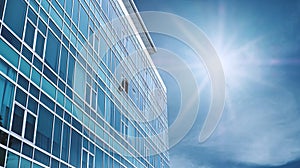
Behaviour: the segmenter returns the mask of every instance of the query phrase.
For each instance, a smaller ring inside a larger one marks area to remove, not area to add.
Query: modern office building
[[[169,160],[167,151],[168,141],[167,136],[156,136],[167,130],[166,89],[151,60],[150,54],[155,52],[155,48],[139,14],[134,14],[137,10],[132,0],[0,0],[0,167],[15,168],[20,167],[24,168],[55,167],[68,168],[72,167],[93,168],[112,167],[116,168],[123,167],[169,167]],[[112,24],[111,21],[129,14],[133,15],[119,20],[118,24]],[[157,116],[152,118],[148,116]]]

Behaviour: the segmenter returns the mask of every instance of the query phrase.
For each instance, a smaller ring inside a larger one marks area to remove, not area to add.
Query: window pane
[[[94,157],[91,155],[89,155],[89,168],[93,168],[93,163]]]
[[[55,156],[59,157],[60,155],[60,150],[61,140],[62,126],[62,122],[59,118],[55,117],[54,133],[53,141],[53,145],[52,154]]]
[[[82,165],[82,168],[87,168],[87,152],[85,151],[83,151]]]
[[[35,148],[34,159],[37,160],[39,162],[44,164],[45,165],[49,166],[50,162],[50,157],[42,152],[36,149]]]
[[[63,139],[62,150],[61,159],[65,161],[69,160],[68,159],[69,153],[69,143],[70,133],[70,129],[68,125],[64,124],[63,129]]]
[[[31,158],[33,153],[33,148],[32,147],[25,143],[23,143],[22,151],[22,155],[23,154]]]
[[[8,135],[8,134],[3,131],[0,130],[0,144],[3,144],[5,147],[7,145]]]
[[[44,42],[45,40],[43,36],[42,36],[40,32],[38,32],[37,37],[36,46],[35,50],[37,54],[41,57],[43,57],[44,46]]]
[[[25,37],[25,41],[32,49],[33,47],[34,37],[35,29],[33,25],[29,22],[27,21],[26,28]]]
[[[10,168],[14,168],[18,167],[19,161],[19,156],[11,152],[8,152],[6,163],[6,167]]]
[[[21,158],[20,168],[30,168],[31,166],[31,162],[28,160],[24,158]]]
[[[29,96],[28,103],[28,109],[32,112],[36,114],[37,114],[37,110],[38,104],[34,99]]]
[[[30,87],[30,94],[32,94],[35,98],[39,99],[39,92],[40,92],[35,86],[31,84]]]
[[[18,106],[16,104],[14,108],[14,113],[12,125],[12,131],[18,134],[19,135],[23,134],[22,133],[23,120],[24,116],[24,110]]]
[[[52,110],[54,110],[55,104],[49,97],[42,93],[41,94],[41,99],[40,99],[42,103],[48,107]]]
[[[53,98],[55,98],[56,90],[54,86],[47,80],[43,77],[42,80],[42,88],[47,94]]]
[[[2,120],[0,120],[1,123],[0,127],[1,126],[7,129],[9,128],[10,118],[11,116],[12,104],[14,92],[14,86],[3,77],[0,74],[0,116]]]
[[[21,41],[20,43],[19,39],[15,38],[17,37],[10,32],[12,31],[10,31],[4,26],[3,25],[1,35],[16,49],[19,51],[21,47]]]
[[[35,127],[35,117],[28,113],[27,114],[26,124],[25,131],[25,138],[32,142],[33,142],[33,138]]]
[[[20,73],[18,76],[18,84],[26,90],[28,90],[29,83],[27,79],[25,79]]]
[[[14,70],[6,63],[1,59],[0,60],[0,71],[1,71],[5,74],[9,76],[12,80],[15,80],[16,74],[15,70]]]
[[[46,109],[42,106],[40,106],[39,113],[37,130],[36,135],[36,145],[40,147],[48,152],[50,152],[51,146],[52,132],[53,114],[52,114]]]
[[[73,79],[74,71],[75,61],[74,59],[70,54],[69,58],[68,69],[68,74],[67,83],[72,89],[73,87]]]
[[[0,54],[16,67],[18,67],[18,63],[19,55],[10,47],[3,41],[0,38]]]
[[[20,68],[21,72],[23,72],[29,79],[30,75],[30,70],[31,66],[23,59],[21,57],[21,61]]]
[[[19,88],[17,88],[16,94],[16,98],[15,98],[18,102],[24,106],[26,106],[27,96],[27,94]]]
[[[97,148],[96,149],[96,153],[95,158],[96,156],[95,161],[95,167],[103,167],[103,163],[102,165],[103,161],[103,151]]]
[[[81,154],[82,142],[82,138],[80,134],[75,131],[72,131],[71,144],[70,162],[70,163],[76,167],[80,167]]]
[[[60,60],[60,67],[59,76],[65,81],[66,81],[67,65],[68,53],[66,48],[64,47],[62,47],[61,55]]]
[[[0,18],[2,18],[4,9],[5,0],[0,0]],[[0,163],[0,165],[1,165],[1,164]]]
[[[101,88],[99,87],[98,86],[98,91],[97,106],[98,104],[97,110],[98,114],[99,114],[103,117],[104,117],[105,107],[105,95]]]
[[[85,96],[86,103],[90,104],[90,94],[91,90],[90,86],[86,84],[86,98]]]
[[[48,65],[56,72],[57,72],[58,65],[59,49],[60,44],[58,40],[51,31],[48,31],[47,44],[46,52],[45,56],[45,60]]]
[[[77,26],[78,24],[78,19],[79,21],[78,16],[79,9],[78,0],[74,0],[73,12],[72,19]]]
[[[84,99],[85,83],[85,72],[82,66],[77,62],[76,63],[76,67],[75,72],[76,74],[74,78],[74,89],[77,94],[79,94],[79,96],[83,99]]]
[[[4,166],[4,164],[6,156],[6,150],[1,147],[0,148],[0,166]]]
[[[23,46],[22,53],[27,59],[27,60],[31,62],[32,60],[32,55],[33,55],[31,51],[25,46]]]
[[[80,23],[79,28],[80,30],[87,39],[88,37],[88,24],[89,26],[88,21],[89,20],[88,15],[85,10],[84,10],[82,6],[80,6]]]
[[[15,150],[19,152],[20,152],[21,146],[21,141],[16,138],[12,136],[10,136],[9,145],[10,148]]]
[[[59,168],[59,162],[53,158],[51,160],[51,168]]]
[[[26,9],[26,5],[24,1],[22,0],[9,0],[8,2],[7,0],[6,6],[4,22],[21,38],[22,38],[22,36],[24,25]]]

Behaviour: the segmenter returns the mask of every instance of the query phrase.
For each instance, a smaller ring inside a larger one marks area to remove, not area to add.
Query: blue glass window
[[[71,123],[71,118],[70,113],[69,115],[66,111],[64,114],[64,120],[68,122],[69,123]]]
[[[28,109],[32,112],[36,114],[37,114],[37,110],[38,106],[37,100],[36,102],[33,98],[29,97],[28,100]]]
[[[23,143],[22,151],[22,155],[23,154],[31,158],[33,154],[33,148],[27,144],[25,143]]]
[[[34,13],[36,12],[32,12],[34,11],[30,8],[28,8],[28,17],[36,26],[37,22],[37,15]]]
[[[94,161],[94,157],[91,155],[89,155],[89,168],[93,168],[94,166],[93,165]]]
[[[49,20],[49,25],[50,27],[59,38],[61,35],[61,31],[60,30],[52,20]],[[60,22],[61,20],[61,19],[57,14],[57,13],[53,11],[52,13],[57,20],[55,21]]]
[[[76,131],[72,131],[71,143],[71,147],[72,151],[70,154],[70,163],[76,167],[80,167],[81,154],[82,140],[82,136],[78,133]]]
[[[43,73],[54,83],[56,83],[57,79],[57,78],[53,72],[48,68],[45,66],[44,65],[44,69]]]
[[[86,84],[86,93],[85,97],[86,103],[90,104],[90,99],[91,95],[89,94],[91,94],[91,90],[90,86]]]
[[[29,78],[30,76],[30,72],[31,66],[27,63],[28,62],[24,60],[26,59],[21,58],[20,69],[21,72]]]
[[[83,99],[84,99],[85,83],[85,78],[86,74],[82,66],[77,62],[76,63],[75,76],[74,89],[77,94]]]
[[[44,46],[44,42],[45,40],[43,36],[42,36],[40,32],[38,32],[37,35],[36,47],[35,50],[37,54],[41,57],[43,57]]]
[[[41,32],[45,35],[46,35],[46,32],[47,28],[45,24],[41,21],[41,18],[39,21],[38,27]]]
[[[12,131],[16,133],[21,136],[22,134],[22,130],[24,115],[24,110],[20,107],[17,105],[15,105],[14,110],[14,114],[12,124]]]
[[[21,158],[20,167],[21,168],[30,168],[32,163],[28,160],[24,158]]]
[[[4,164],[6,156],[6,150],[1,147],[0,148],[0,166],[4,166]]]
[[[12,136],[10,136],[9,145],[10,148],[15,150],[19,152],[20,152],[21,146],[21,141],[18,139]]]
[[[3,144],[5,147],[7,145],[8,135],[6,132],[0,130],[0,144]]]
[[[73,116],[72,121],[72,126],[74,126],[77,130],[81,132],[82,130],[82,126]]]
[[[64,93],[65,91],[66,85],[60,80],[58,80],[58,86]]]
[[[55,117],[54,131],[53,144],[52,154],[57,157],[61,156],[60,155],[60,148],[61,140],[62,126],[62,122],[59,118]]]
[[[73,94],[72,90],[68,87],[66,89],[66,93],[69,98],[72,99],[73,99]]]
[[[19,88],[17,88],[16,95],[16,100],[21,104],[24,106],[26,106],[27,96],[27,94]]]
[[[83,150],[82,155],[82,168],[87,168],[87,152]]]
[[[97,113],[101,115],[103,117],[104,117],[105,111],[105,95],[101,88],[99,86],[98,88],[98,92],[97,105],[98,105],[97,109]]]
[[[29,113],[27,113],[25,131],[25,138],[32,142],[33,142],[33,139],[35,127],[35,117]]]
[[[58,62],[59,52],[60,44],[58,40],[51,31],[48,31],[47,44],[45,56],[45,60],[48,65],[56,72],[57,72],[58,66]]]
[[[57,114],[61,117],[63,117],[63,113],[64,113],[63,109],[57,105],[56,106],[56,114]]]
[[[73,0],[69,0],[67,4],[66,2],[66,7],[65,8],[67,12],[70,17],[72,16],[72,10]]]
[[[19,55],[9,46],[2,40],[0,38],[0,54],[7,60],[16,67],[18,67],[18,65]]]
[[[69,147],[70,131],[70,127],[68,125],[64,124],[63,127],[63,139],[62,148],[61,159],[67,162],[69,154]]]
[[[2,18],[4,9],[5,0],[0,0],[0,18]],[[1,165],[1,164],[0,163],[0,165]]]
[[[6,63],[1,59],[0,60],[0,71],[1,71],[13,80],[15,80],[16,75],[16,71],[12,68]]]
[[[18,76],[18,84],[26,90],[28,90],[29,83],[27,79],[25,79],[20,73]]]
[[[56,159],[52,158],[51,159],[51,168],[59,168],[59,163]]]
[[[68,71],[67,83],[71,88],[73,87],[73,83],[74,73],[75,59],[71,56],[69,56]]]
[[[32,61],[32,57],[33,55],[31,51],[25,46],[23,45],[22,53],[27,59],[27,60],[31,62]]]
[[[8,2],[7,0],[6,7],[4,21],[21,39],[22,37],[22,36],[24,25],[26,10],[26,3],[22,0],[9,0]]]
[[[37,127],[36,138],[36,145],[40,147],[48,152],[50,152],[51,147],[52,131],[53,117],[54,117],[47,109],[42,106],[40,106],[39,111],[38,123]]]
[[[25,37],[25,41],[32,49],[33,47],[34,37],[35,31],[35,27],[29,22],[27,22]]]
[[[89,22],[88,24],[89,19],[88,15],[84,8],[81,6],[80,7],[80,21],[79,28],[80,30],[87,39],[88,37],[88,28]]]
[[[39,162],[40,162],[45,165],[48,166],[49,166],[50,162],[50,157],[42,152],[36,149],[35,148],[34,159],[37,160]]]
[[[59,76],[65,81],[66,81],[67,65],[68,56],[68,52],[66,48],[64,47],[62,47],[60,61],[60,65]]]
[[[39,99],[39,92],[40,92],[35,86],[31,84],[30,87],[30,94],[32,94],[35,98]]]
[[[105,96],[105,109],[106,107],[105,114],[105,119],[109,124],[111,121],[111,117],[112,107],[113,103],[112,102],[108,97],[109,96]]]
[[[41,99],[40,99],[43,104],[44,102],[44,106],[45,105],[51,109],[52,110],[54,110],[55,104],[50,98],[43,93],[41,93]]]
[[[34,57],[33,63],[35,67],[41,71],[42,71],[42,65],[43,65],[41,61],[36,57]]]
[[[79,4],[78,0],[74,0],[73,12],[72,19],[77,26],[78,24],[78,20],[80,19],[78,19],[79,5],[77,4]]]
[[[121,131],[120,130],[121,125],[120,127],[121,119],[121,115],[119,110],[116,106],[115,111],[115,125],[114,123],[115,127],[114,127],[117,131]]]
[[[19,51],[20,51],[21,45],[21,43],[8,29],[4,26],[3,25],[1,35],[16,49]]]
[[[6,167],[9,168],[14,168],[18,167],[20,157],[19,159],[19,156],[11,152],[8,152],[6,163]]]

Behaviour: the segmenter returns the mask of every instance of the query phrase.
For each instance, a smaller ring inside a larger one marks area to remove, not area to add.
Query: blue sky
[[[181,0],[136,0],[135,3],[140,11],[161,11],[173,13],[192,21],[206,34],[218,53],[222,62],[226,80],[226,102],[223,116],[213,135],[205,143],[199,143],[198,139],[210,102],[210,84],[206,71],[201,62],[193,61],[193,53],[173,38],[155,34],[151,35],[157,47],[163,48],[173,51],[189,62],[194,75],[197,79],[197,83],[202,87],[199,114],[193,127],[184,139],[174,147],[170,149],[171,166],[175,168],[186,167],[214,168],[223,167],[243,167],[247,168],[258,167],[281,167],[292,168],[300,167],[300,103],[300,48],[300,1],[266,0],[257,1],[237,0],[216,1],[212,0]],[[180,96],[176,82],[167,72],[160,71],[168,90],[168,103],[169,123],[173,122],[179,110]]]

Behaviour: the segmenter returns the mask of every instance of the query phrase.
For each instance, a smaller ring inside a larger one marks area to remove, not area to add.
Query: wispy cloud
[[[211,150],[221,154],[227,159],[231,161],[261,165],[281,165],[299,158],[300,156],[300,129],[299,125],[300,121],[300,116],[298,104],[293,94],[289,91],[285,89],[275,88],[256,88],[250,92],[248,91],[236,93],[229,95],[229,100],[224,117],[214,135],[210,140],[203,144],[199,144],[199,146],[204,146]]]

